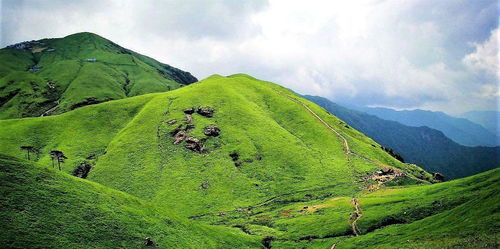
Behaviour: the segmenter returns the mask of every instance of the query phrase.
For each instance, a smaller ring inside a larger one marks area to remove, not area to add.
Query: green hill
[[[500,147],[487,147],[481,146],[473,147],[463,146],[456,143],[447,137],[441,131],[426,127],[415,127],[407,126],[397,122],[388,120],[384,120],[372,115],[362,112],[349,109],[332,102],[324,98],[316,96],[304,96],[323,107],[356,129],[357,129],[381,144],[392,149],[401,154],[405,161],[417,164],[427,170],[433,172],[440,172],[450,179],[468,176],[498,167],[500,160]]]
[[[240,74],[226,77],[216,75],[173,91],[149,94],[87,106],[55,116],[4,120],[0,121],[0,152],[11,157],[26,158],[27,154],[20,146],[34,146],[31,158],[45,171],[54,173],[50,151],[62,151],[67,158],[61,165],[63,173],[56,173],[65,179],[89,184],[133,198],[159,212],[147,211],[139,215],[123,214],[113,211],[111,218],[147,220],[155,225],[155,221],[147,215],[173,217],[173,213],[181,219],[189,218],[194,222],[185,241],[177,244],[161,236],[162,226],[150,230],[162,248],[179,248],[192,247],[199,236],[206,237],[208,246],[201,245],[197,248],[205,248],[216,244],[221,247],[310,248],[354,248],[384,245],[396,247],[406,240],[426,239],[423,243],[409,243],[415,248],[428,248],[435,242],[457,245],[468,243],[479,246],[492,244],[498,230],[498,222],[495,212],[498,208],[498,169],[475,177],[434,185],[437,179],[416,165],[402,163],[383,150],[378,144],[317,105],[278,85]],[[444,224],[435,234],[411,231],[401,232],[395,227],[432,227],[438,221]],[[149,236],[136,221],[126,222],[127,231],[137,238]],[[82,227],[57,237],[71,240],[76,232],[91,234],[100,230],[93,226],[87,231]],[[45,239],[49,235],[9,233],[21,241],[37,236]],[[32,183],[14,183],[6,189],[37,184],[36,176]],[[63,172],[85,177],[89,168],[87,180],[75,180]],[[451,219],[461,213],[460,219],[479,220],[473,224]],[[2,215],[9,216],[17,207],[2,210]],[[111,205],[120,199],[103,200],[102,205]],[[136,239],[130,239],[122,245],[139,245]],[[20,227],[28,227],[29,220],[20,220]],[[216,225],[207,227],[204,235],[197,226]],[[147,210],[138,204],[130,209]],[[33,215],[46,220],[45,213]],[[483,207],[480,199],[491,205]],[[477,208],[472,212],[463,212],[469,208]],[[55,242],[50,247],[66,244]],[[9,174],[14,176],[28,169]],[[244,237],[236,228],[249,235]],[[84,187],[74,185],[81,192]],[[72,223],[61,219],[62,224]]]
[[[257,248],[261,242],[237,230],[196,224],[180,218],[171,211],[157,208],[146,201],[119,191],[113,190],[92,182],[64,174],[52,169],[38,166],[28,162],[0,155],[0,204],[2,208],[0,213],[1,225],[0,243],[4,248],[142,248],[147,237],[162,248]]]
[[[134,52],[92,33],[78,33],[59,39],[45,39],[17,44],[16,46],[0,49],[0,119],[41,116],[62,113],[83,106],[147,93],[168,91],[198,81],[193,75]]]
[[[395,167],[407,171],[407,180],[411,182],[429,181],[431,176],[418,167],[401,163],[380,148],[374,141],[348,126],[316,105],[297,96],[280,86],[241,75],[229,77],[213,76],[201,82],[184,87],[175,91],[147,95],[85,107],[57,116],[0,121],[1,127],[2,151],[8,155],[20,157],[24,156],[19,146],[30,145],[41,149],[39,162],[44,165],[51,165],[50,150],[61,150],[68,158],[62,169],[70,174],[81,164],[94,165],[87,178],[102,184],[152,201],[160,205],[169,206],[173,203],[187,216],[251,205],[272,197],[296,191],[309,191],[314,194],[316,189],[325,188],[330,191],[348,194],[358,191],[367,175],[387,166]],[[196,113],[190,114],[192,121],[187,123],[185,109],[207,106],[214,109],[213,117],[206,117]],[[179,144],[174,144],[173,132],[177,129],[200,141],[196,143],[183,141]],[[220,129],[220,136],[212,137],[204,134],[205,128],[213,124]],[[302,104],[307,105],[335,130],[341,133],[340,137],[309,112]],[[204,148],[202,154],[184,147],[194,144],[202,144]],[[343,137],[348,142],[349,152],[345,148]],[[176,124],[167,124],[174,119]]]

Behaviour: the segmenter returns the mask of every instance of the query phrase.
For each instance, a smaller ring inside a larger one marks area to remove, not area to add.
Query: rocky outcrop
[[[72,174],[77,177],[84,178],[84,179],[87,178],[88,174],[90,171],[92,167],[93,166],[89,163],[85,161],[85,162],[80,163],[75,169]]]
[[[215,111],[214,109],[208,106],[199,106],[196,110],[197,113],[202,116],[212,118]]]
[[[200,153],[203,153],[204,151],[204,140],[195,138],[196,137],[188,137],[184,140],[187,144],[185,147],[190,150]]]
[[[205,117],[212,117],[216,109],[208,106],[200,106],[196,108],[192,107],[183,110],[184,115],[185,117],[179,125],[172,130],[169,131],[170,135],[174,138],[173,143],[174,145],[178,145],[185,142],[185,148],[190,150],[194,152],[203,153],[207,153],[207,150],[205,148],[205,141],[211,137],[216,137],[220,135],[221,129],[214,125],[208,125],[203,129],[203,133],[206,137],[200,139],[195,137],[191,135],[191,131],[195,129],[194,119],[193,114],[198,114]],[[165,123],[170,127],[178,122],[174,119],[173,119]]]
[[[220,135],[220,129],[214,125],[207,125],[209,126],[205,127],[203,133],[207,136],[212,137],[216,137]]]
[[[178,120],[173,119],[169,121],[168,120],[167,125],[169,125],[170,126],[178,122],[176,121]]]
[[[146,236],[144,245],[147,246],[156,247],[157,245],[151,238],[147,237]]]
[[[193,114],[195,112],[195,108],[188,108],[183,111],[185,114]]]

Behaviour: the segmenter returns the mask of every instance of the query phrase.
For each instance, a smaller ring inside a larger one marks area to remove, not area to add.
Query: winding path
[[[354,234],[357,236],[358,236],[362,233],[359,230],[358,226],[357,228],[357,221],[363,216],[359,205],[359,201],[355,198],[354,197],[351,201],[351,202],[355,207],[355,212],[351,214],[351,218],[353,218],[355,219],[350,222]]]
[[[346,154],[351,154],[350,148],[348,142],[346,138],[332,127],[306,105],[298,100],[290,96],[285,94],[278,91],[279,94],[286,97],[291,100],[301,105],[302,106],[310,113],[316,118],[324,125],[330,130],[336,134],[337,136],[343,140],[343,144],[344,150]]]
[[[277,90],[278,94],[279,94],[289,99],[302,106],[317,119],[331,131],[337,135],[343,142],[344,151],[348,156],[351,155],[355,156],[362,159],[381,167],[390,167],[390,166],[381,162],[376,161],[358,154],[350,150],[350,147],[348,142],[346,138],[331,126],[325,121],[317,114],[306,105],[300,101],[288,95],[278,91]],[[350,164],[350,158],[348,157],[347,159]],[[358,172],[353,168],[358,174],[360,172]]]

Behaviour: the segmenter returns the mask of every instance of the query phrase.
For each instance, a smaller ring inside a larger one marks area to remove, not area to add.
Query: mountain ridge
[[[0,119],[57,114],[83,106],[152,92],[160,92],[178,88],[197,81],[191,74],[159,62],[153,59],[124,48],[111,41],[92,33],[84,32],[63,37],[24,42],[0,50]]]
[[[481,125],[460,117],[454,117],[442,112],[430,111],[417,109],[413,110],[394,110],[389,108],[373,107],[366,107],[350,105],[349,108],[367,113],[378,117],[382,119],[396,121],[404,125],[417,127],[422,126],[426,126],[441,131],[449,138],[459,144],[467,146],[495,146],[500,145],[500,139],[496,134],[491,132]]]
[[[433,172],[439,172],[450,178],[462,177],[474,174],[497,167],[500,160],[500,147],[486,147],[482,146],[474,147],[468,147],[457,144],[448,138],[440,131],[426,127],[416,127],[406,126],[395,121],[384,120],[372,115],[362,112],[348,109],[332,102],[328,99],[316,96],[304,96],[320,105],[354,127],[385,146],[389,147],[402,155],[407,162],[415,163]]]

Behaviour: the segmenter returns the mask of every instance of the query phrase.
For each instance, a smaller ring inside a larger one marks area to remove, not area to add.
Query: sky
[[[356,0],[310,0],[306,1],[284,0],[259,0],[253,1],[217,0],[78,0],[0,0],[0,47],[20,41],[64,36],[83,31],[96,33],[123,46],[189,72],[201,79],[213,74],[230,75],[236,73],[246,73],[258,78],[280,84],[302,94],[319,95],[340,103],[408,109],[422,109],[447,112],[454,115],[473,110],[497,110],[499,106],[498,80],[500,73],[498,50],[499,42],[499,7],[496,0]]]

